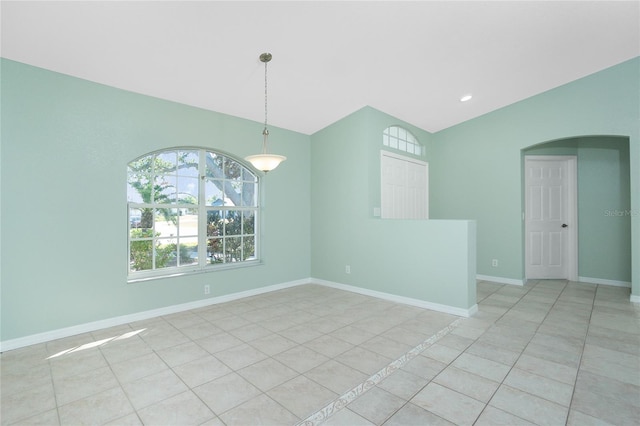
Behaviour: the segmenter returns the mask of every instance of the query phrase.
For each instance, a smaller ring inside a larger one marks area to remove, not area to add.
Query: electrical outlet
[[[348,275],[349,274],[351,273],[351,269],[350,265],[346,265],[345,267],[345,271]]]
[[[492,267],[498,267],[498,263],[499,264],[497,259],[492,259]]]
[[[210,294],[210,285],[204,285],[204,294],[206,295]]]

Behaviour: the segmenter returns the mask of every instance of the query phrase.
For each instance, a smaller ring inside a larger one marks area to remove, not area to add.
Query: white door
[[[577,237],[576,190],[576,158],[564,156],[525,156],[525,239],[526,279],[577,279]]]
[[[381,157],[381,217],[389,219],[428,219],[428,163],[383,151]]]

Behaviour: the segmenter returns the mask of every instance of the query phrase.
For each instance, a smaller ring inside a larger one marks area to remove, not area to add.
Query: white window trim
[[[383,146],[386,148],[401,152],[418,157],[424,157],[425,153],[425,149],[416,136],[410,130],[398,125],[393,125],[383,129]],[[401,131],[405,133],[405,137],[395,136],[391,134],[392,129],[397,129],[396,133]],[[394,147],[391,142],[392,138],[396,140],[398,146]],[[416,147],[420,149],[420,153],[415,153]],[[404,143],[404,148],[400,148],[400,143]],[[409,151],[409,146],[414,147]]]

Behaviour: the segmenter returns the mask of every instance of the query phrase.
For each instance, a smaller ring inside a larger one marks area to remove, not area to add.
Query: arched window
[[[176,148],[148,154],[129,163],[127,177],[129,278],[133,280],[147,277],[172,275],[178,273],[212,270],[216,268],[258,263],[258,199],[259,179],[252,171],[230,156],[208,150],[193,148]]]
[[[415,136],[410,132],[404,128],[399,126],[390,126],[383,131],[383,145],[395,149],[419,156],[423,156],[423,148]]]

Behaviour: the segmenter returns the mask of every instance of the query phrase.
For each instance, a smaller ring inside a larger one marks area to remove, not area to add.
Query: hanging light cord
[[[264,53],[260,55],[260,61],[265,64],[264,89],[265,98],[264,105],[265,111],[263,135],[263,145],[262,154],[258,155],[252,155],[244,158],[248,161],[257,169],[266,173],[267,172],[276,168],[281,162],[286,160],[286,156],[269,154],[267,152],[268,139],[269,131],[267,127],[268,125],[268,82],[267,63],[272,59],[272,55],[269,53]]]
[[[267,67],[268,61],[264,61],[265,67],[265,120],[263,134],[263,154],[267,154],[267,140],[269,133],[267,126],[268,109],[267,106]]]

